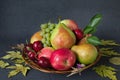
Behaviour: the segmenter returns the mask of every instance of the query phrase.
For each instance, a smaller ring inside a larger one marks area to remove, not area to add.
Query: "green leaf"
[[[18,74],[20,71],[14,70],[13,70],[9,72],[8,77],[9,78],[14,76]]]
[[[8,77],[12,77],[16,75],[21,72],[25,77],[27,73],[27,72],[30,68],[26,66],[24,66],[20,64],[15,64],[15,66],[10,66],[6,68],[9,69],[13,69],[10,73],[9,71]]]
[[[102,44],[102,45],[107,46],[105,45],[112,46],[120,46],[120,44],[119,44],[112,40],[101,40]]]
[[[28,67],[23,67],[22,71],[21,71],[24,76],[26,76],[27,72],[30,68]]]
[[[9,67],[5,67],[8,69],[16,69],[16,66],[7,66]]]
[[[83,32],[84,30],[84,34],[91,34],[95,32],[96,32],[96,28],[100,22],[102,18],[102,15],[100,14],[96,14],[96,15],[92,17],[89,23],[84,29]]]
[[[113,57],[109,59],[109,62],[115,65],[120,65],[120,57]]]
[[[112,80],[117,80],[116,74],[115,70],[116,72],[116,69],[112,67],[103,65],[99,65],[101,66],[94,67],[93,70],[95,70],[96,73],[102,77],[107,77]]]
[[[8,53],[4,56],[0,58],[3,59],[8,60],[14,62],[12,63],[16,65],[12,66],[14,65],[9,65],[9,63],[5,62],[2,60],[0,60],[0,68],[10,69],[11,70],[8,74],[8,76],[9,78],[14,76],[20,73],[22,73],[25,77],[28,71],[29,70],[31,69],[27,66],[23,66],[26,65],[24,59],[23,59],[21,51],[23,50],[24,44],[16,44],[18,45],[11,48],[16,50],[10,51],[5,52]]]
[[[93,27],[87,26],[86,27],[84,30],[84,34],[89,34],[95,30]]]
[[[87,42],[96,46],[99,45],[101,45],[102,44],[100,40],[98,40],[100,39],[95,36],[89,36],[91,37],[87,37]]]
[[[120,54],[117,52],[112,48],[99,48],[99,50],[102,54],[104,56],[120,56]]]
[[[5,62],[1,60],[0,61],[0,68],[5,68],[10,65],[8,64],[10,63]]]
[[[96,27],[100,22],[102,18],[102,15],[100,14],[96,14],[96,15],[92,17],[89,24],[88,25],[92,27]]]
[[[10,60],[17,59],[22,59],[22,56],[20,51],[8,51],[5,53],[9,53],[1,58],[4,59],[12,59]]]
[[[23,63],[25,62],[24,59],[16,59],[13,61],[17,64],[20,63],[18,64]]]

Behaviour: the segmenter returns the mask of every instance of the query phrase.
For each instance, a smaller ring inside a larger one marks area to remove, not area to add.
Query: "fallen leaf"
[[[109,59],[109,62],[115,65],[120,65],[120,57],[113,57]]]
[[[5,62],[1,60],[0,61],[0,68],[5,68],[10,65],[8,64],[10,63]]]
[[[24,66],[20,64],[15,64],[15,66],[11,66],[7,67],[7,69],[11,69],[13,70],[9,72],[8,77],[12,77],[16,75],[21,72],[25,77],[27,73],[27,72],[30,68],[26,66]]]

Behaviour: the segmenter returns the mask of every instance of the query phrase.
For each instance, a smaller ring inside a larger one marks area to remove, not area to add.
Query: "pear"
[[[70,49],[74,52],[75,52],[76,55],[78,60],[81,64],[83,64],[87,65],[93,63],[96,59],[98,55],[98,52],[96,47],[91,44],[83,44],[79,45],[75,45]]]
[[[58,23],[55,29],[54,29],[52,34],[51,35],[50,41],[53,48],[57,49],[64,48],[70,48],[76,43],[76,39],[75,34],[71,31],[73,30],[71,30],[66,26],[62,23]]]
[[[78,45],[84,44],[88,43],[87,38],[93,35],[91,34],[86,34],[86,36],[81,39],[78,43]]]

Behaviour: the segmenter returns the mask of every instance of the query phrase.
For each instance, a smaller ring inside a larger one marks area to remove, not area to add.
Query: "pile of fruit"
[[[53,23],[49,22],[44,24],[41,24],[41,28],[39,32],[34,33],[32,37],[31,38],[30,43],[26,44],[23,51],[27,55],[29,59],[33,61],[38,65],[41,67],[46,68],[51,68],[57,70],[63,71],[64,70],[68,70],[72,68],[73,66],[82,67],[94,63],[97,58],[99,53],[97,47],[99,45],[101,45],[101,43],[99,39],[95,36],[93,36],[93,34],[96,30],[96,27],[101,20],[101,18],[102,18],[100,14],[97,14],[91,19],[89,24],[83,29],[80,29],[76,22],[70,19],[67,19],[61,20],[57,23]]]

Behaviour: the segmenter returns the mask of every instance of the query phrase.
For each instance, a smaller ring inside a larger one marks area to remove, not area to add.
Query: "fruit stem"
[[[61,22],[61,18],[63,17],[59,16],[58,18],[58,22]]]

